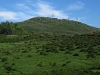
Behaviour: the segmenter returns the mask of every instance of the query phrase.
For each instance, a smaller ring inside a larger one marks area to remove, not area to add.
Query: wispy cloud
[[[0,18],[4,19],[2,20],[7,20],[7,19],[11,20],[15,20],[16,18],[16,13],[15,13],[11,11],[0,11]]]
[[[34,15],[34,11],[35,12],[32,8],[27,5],[20,3],[21,4],[16,4],[16,8],[21,12],[23,12],[29,14]]]
[[[48,17],[52,17],[52,16],[56,18],[62,19],[62,18],[66,19],[69,18],[73,20],[77,20],[75,18],[71,18],[68,14],[69,14],[71,13],[66,14],[68,13],[65,13],[65,12],[61,10],[57,10],[56,8],[52,6],[53,5],[47,2],[41,1],[34,2],[31,0],[25,0],[28,2],[26,3],[21,3],[15,4],[15,7],[13,7],[17,10],[15,11],[11,11],[4,9],[0,7],[0,21],[3,20],[8,20],[19,21],[23,21],[33,17],[39,16]],[[83,5],[84,7],[84,3],[83,3],[79,1],[73,4],[68,6],[68,10],[78,10],[84,8]]]
[[[25,13],[27,13],[31,15],[32,16],[38,16],[51,17],[53,13],[53,17],[60,18],[68,18],[68,15],[63,12],[64,11],[54,9],[54,7],[52,6],[47,2],[40,1],[35,4],[31,3],[30,6],[31,4],[30,8],[29,5],[22,4],[18,4],[16,5],[19,10],[19,8]],[[35,9],[32,9],[33,8]]]
[[[53,13],[53,15],[54,17],[59,18],[68,18],[68,15],[63,12],[64,11],[54,9],[54,7],[52,7],[49,3],[41,2],[41,1],[37,3],[37,7],[36,14],[40,16],[47,16],[51,17]]]
[[[33,16],[30,15],[26,13],[22,12],[17,12],[16,14],[18,15],[16,17],[17,21],[23,21],[33,17]]]
[[[29,18],[31,18],[31,16],[27,14],[22,12],[18,12],[8,11],[0,11],[0,21],[4,21],[8,20],[11,21],[21,21],[25,20]]]
[[[15,11],[11,11],[4,9],[0,7],[0,11],[1,9],[0,14],[0,20],[9,20],[18,21],[22,21],[33,17],[38,16],[51,17],[53,13],[53,17],[59,18],[59,19],[63,18],[67,19],[68,17],[69,16],[62,11],[61,10],[57,10],[51,5],[47,2],[41,1],[37,1],[39,2],[34,3],[30,0],[30,1],[27,2],[29,3],[23,3],[15,4],[15,7],[13,7],[17,10]]]
[[[68,10],[78,10],[83,9],[85,4],[79,1],[77,1],[77,2],[69,5],[67,9]]]

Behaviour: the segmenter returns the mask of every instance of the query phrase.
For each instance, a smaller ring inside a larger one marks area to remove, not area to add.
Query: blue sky
[[[52,17],[62,19],[67,19],[69,18],[71,20],[76,20],[87,24],[95,27],[99,27],[100,29],[100,20],[99,22],[100,18],[100,14],[99,16],[100,12],[99,8],[100,6],[100,0],[0,0],[0,22],[8,20],[6,21],[9,21],[18,22],[26,20],[30,18],[39,16],[48,17]]]

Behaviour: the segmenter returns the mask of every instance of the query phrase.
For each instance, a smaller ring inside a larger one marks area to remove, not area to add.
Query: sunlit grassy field
[[[84,75],[90,75],[91,73],[95,75],[99,75],[100,69],[100,47],[98,40],[100,40],[100,39],[96,40],[97,36],[96,37],[90,37],[90,39],[88,39],[84,34],[84,38],[83,38],[80,36],[73,36],[75,37],[69,36],[71,37],[65,36],[62,39],[62,36],[46,35],[41,34],[43,35],[38,34],[40,35],[21,36],[13,35],[8,35],[2,39],[7,39],[5,40],[7,41],[3,40],[0,44],[0,75],[80,75],[81,72]],[[78,39],[74,39],[77,37],[79,37]],[[93,39],[94,38],[95,41],[92,41]],[[93,45],[93,43],[96,43],[96,46],[95,44]],[[89,44],[90,42],[92,43],[90,45]],[[88,48],[87,44],[90,47]],[[13,39],[15,40],[17,41],[13,41]],[[90,52],[90,56],[89,54],[88,52]],[[92,47],[90,46],[91,45],[94,47]],[[82,43],[85,42],[84,44]],[[93,50],[92,52],[92,48]],[[69,40],[71,41],[68,41]],[[78,42],[79,41],[81,42]]]

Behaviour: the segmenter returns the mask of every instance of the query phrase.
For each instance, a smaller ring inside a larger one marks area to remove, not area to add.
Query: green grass
[[[100,70],[100,69],[98,69],[100,65],[100,56],[98,55],[97,54],[95,58],[87,58],[87,52],[80,52],[81,48],[77,48],[77,46],[73,47],[75,49],[68,51],[71,53],[66,53],[66,49],[65,51],[60,51],[56,53],[52,52],[47,52],[46,51],[47,55],[41,55],[40,52],[36,52],[39,50],[40,51],[46,50],[41,46],[46,45],[46,44],[51,43],[51,47],[52,46],[54,42],[55,44],[53,45],[57,45],[56,42],[59,41],[59,43],[69,37],[67,37],[68,36],[62,38],[61,36],[55,37],[58,39],[54,41],[50,40],[53,39],[54,39],[55,36],[51,36],[50,34],[50,37],[45,35],[42,35],[44,36],[40,38],[35,35],[31,36],[29,37],[33,37],[34,36],[34,38],[30,38],[29,40],[25,39],[22,40],[17,42],[12,42],[4,43],[6,42],[0,43],[0,74],[5,75],[11,74],[18,75],[35,75],[33,74],[40,75],[44,75],[44,72],[48,72],[49,75],[53,75],[54,74],[50,74],[54,71],[62,69],[63,75],[66,75],[63,73],[66,73],[68,71],[69,74],[67,75],[72,75],[73,72],[77,70],[88,70],[94,72],[94,73]],[[14,39],[19,36],[13,35],[8,35],[5,37],[14,38]],[[74,46],[73,43],[75,42],[70,38],[70,42],[66,42],[68,43],[69,45],[71,41],[73,41],[72,45]],[[98,45],[93,47],[95,48],[96,49],[100,46]],[[58,48],[56,49],[59,49],[59,46],[57,46]],[[75,40],[75,37],[72,38]],[[73,55],[77,54],[76,55],[76,56]],[[83,71],[84,73],[85,75],[85,72]],[[82,39],[81,36],[80,38]],[[61,71],[56,71],[59,72]],[[85,39],[84,41],[86,41]],[[77,73],[76,75],[78,75]],[[78,40],[77,41],[78,43]],[[38,47],[40,48],[37,48]]]
[[[34,17],[36,18],[32,18],[23,22],[18,22],[17,24],[21,26],[27,30],[30,31],[42,33],[58,34],[61,34],[59,35],[64,34],[84,34],[92,32],[96,30],[100,30],[99,29],[88,25],[83,23],[71,20],[63,19],[57,19],[46,17]]]

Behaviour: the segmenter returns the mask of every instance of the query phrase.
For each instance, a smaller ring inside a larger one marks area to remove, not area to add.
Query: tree
[[[7,22],[2,22],[0,25],[0,34],[22,34],[26,32],[24,29],[15,23],[10,22],[6,21]]]

